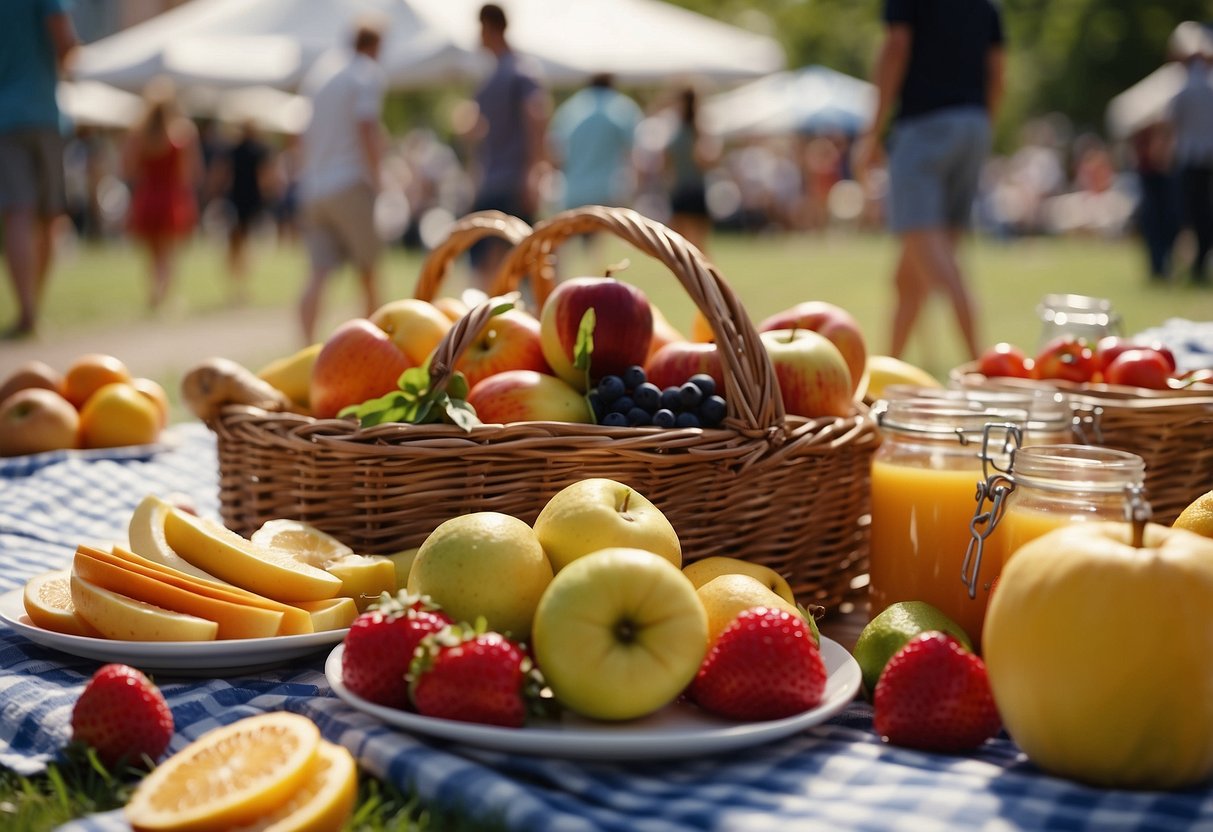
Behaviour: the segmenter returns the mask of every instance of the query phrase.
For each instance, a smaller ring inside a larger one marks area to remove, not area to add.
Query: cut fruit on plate
[[[390,558],[360,555],[336,538],[315,527],[297,520],[275,519],[267,522],[251,536],[251,543],[284,553],[309,566],[324,570],[342,581],[341,595],[352,599],[357,603],[359,610],[363,610],[383,592],[394,592],[397,584],[396,565]]]
[[[70,578],[71,597],[78,614],[106,638],[125,641],[211,641],[216,639],[219,626],[216,622],[167,610],[94,585],[73,574]]]
[[[28,580],[24,588],[23,597],[24,608],[31,621],[38,626],[51,631],[72,635],[98,638],[102,635],[77,613],[72,600],[70,582],[70,570],[57,570],[34,577]]]
[[[135,830],[189,829],[194,830],[226,830],[254,822],[284,806],[311,777],[321,740],[317,726],[306,717],[285,712],[274,712],[243,719],[205,734],[160,765],[139,784],[126,808],[127,819]]]
[[[235,832],[274,832],[290,830],[341,830],[352,813],[357,791],[357,766],[352,756],[344,747],[321,740],[309,777],[284,805],[250,825],[241,827]]]
[[[211,574],[195,566],[180,556],[169,546],[165,534],[165,518],[175,508],[172,504],[154,495],[147,495],[136,508],[128,524],[128,535],[131,551],[147,559],[197,578],[214,581],[218,580]]]

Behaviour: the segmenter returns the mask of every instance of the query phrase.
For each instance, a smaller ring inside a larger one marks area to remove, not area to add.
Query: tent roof
[[[724,137],[741,137],[840,130],[851,134],[863,128],[875,112],[876,92],[874,85],[824,66],[813,65],[789,71],[778,72],[707,99],[703,108],[704,129]]]

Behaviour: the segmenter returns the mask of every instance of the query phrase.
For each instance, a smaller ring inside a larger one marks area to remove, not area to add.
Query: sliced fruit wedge
[[[219,578],[275,600],[286,602],[318,600],[334,597],[340,592],[342,583],[340,579],[278,550],[255,544],[215,522],[189,514],[173,507],[165,517],[165,538],[172,550],[195,566]]]
[[[360,555],[336,538],[315,527],[297,520],[277,519],[268,521],[251,536],[250,542],[287,554],[303,563],[326,571],[342,581],[340,595],[354,599],[360,611],[364,609],[382,593],[395,591],[397,579],[395,562],[385,557]]]
[[[229,830],[252,823],[280,809],[312,778],[321,741],[316,725],[305,717],[287,712],[273,712],[243,719],[208,732],[158,766],[139,784],[125,809],[127,820],[135,830]]]
[[[26,582],[23,593],[23,601],[26,612],[33,624],[47,630],[76,636],[101,637],[100,633],[78,614],[72,601],[70,585],[70,570],[57,570],[33,577]]]
[[[213,581],[219,580],[178,555],[168,543],[165,534],[165,518],[175,508],[172,504],[150,493],[137,506],[128,525],[128,535],[131,551],[147,559],[197,578]]]
[[[109,560],[124,568],[207,597],[283,613],[278,635],[289,635],[310,633],[315,631],[313,624],[314,614],[295,605],[282,603],[226,582],[196,578],[169,567],[156,563],[115,545],[110,553],[89,548],[89,552],[95,557]]]
[[[294,606],[307,612],[310,616],[313,629],[317,632],[339,629],[349,627],[358,615],[359,609],[353,600],[344,596],[320,601],[297,602]]]
[[[357,791],[357,767],[351,754],[344,747],[321,740],[310,776],[286,804],[250,825],[238,827],[231,832],[318,832],[322,830],[341,830],[352,813]]]
[[[74,556],[73,569],[75,575],[96,586],[172,611],[204,618],[217,623],[216,639],[268,638],[278,634],[283,616],[282,612],[265,609],[206,596],[189,589],[184,589],[117,564],[96,550],[81,545]]]
[[[219,626],[216,622],[164,609],[97,586],[73,574],[70,579],[71,598],[78,614],[106,638],[133,641],[215,641]]]

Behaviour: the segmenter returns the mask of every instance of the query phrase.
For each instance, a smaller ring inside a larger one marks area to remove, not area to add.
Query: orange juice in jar
[[[1125,517],[1126,501],[1144,488],[1145,462],[1140,456],[1123,451],[1086,445],[1057,445],[1053,446],[1026,446],[1015,450],[1012,455],[1010,476],[1013,486],[995,530],[1002,540],[995,556],[1001,555],[1000,571],[1022,545],[1062,525],[1093,520],[1117,520]]]
[[[982,583],[973,599],[961,574],[970,539],[978,483],[985,480],[983,465],[983,433],[987,424],[1022,430],[1028,414],[1022,409],[983,408],[962,401],[923,399],[891,399],[880,417],[884,440],[873,461],[869,600],[871,616],[879,613],[895,601],[923,600],[941,610],[965,629],[975,645],[979,644],[989,585],[994,577],[993,570],[983,570]],[[996,536],[985,541],[988,552],[998,547]]]

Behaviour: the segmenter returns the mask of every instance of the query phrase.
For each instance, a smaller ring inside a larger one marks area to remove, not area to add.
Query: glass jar
[[[1117,520],[1125,518],[1126,500],[1144,491],[1145,463],[1142,457],[1125,451],[1085,445],[1060,445],[1051,447],[1027,446],[1015,450],[1012,455],[1010,476],[1013,486],[1007,497],[1001,518],[996,521],[1002,526],[1001,561],[996,568],[999,572],[1022,545],[1060,526],[1091,520]]]
[[[1022,408],[978,408],[966,402],[940,398],[890,399],[878,418],[884,439],[873,460],[871,486],[870,614],[876,615],[892,603],[911,600],[926,601],[941,610],[963,627],[977,645],[980,637],[988,591],[972,599],[960,575],[971,536],[970,528],[977,485],[985,480],[984,440],[989,435],[992,461],[1009,465],[1011,435],[1020,436],[1029,414]]]
[[[1075,294],[1049,294],[1044,297],[1036,309],[1042,324],[1040,347],[1056,337],[1067,334],[1086,339],[1093,344],[1105,335],[1122,335],[1122,319],[1113,309],[1111,301],[1107,299]]]
[[[1056,444],[1071,443],[1076,440],[1074,411],[1066,394],[1061,391],[1044,389],[1022,390],[995,390],[973,387],[949,388],[933,388],[898,384],[887,386],[873,408],[875,415],[883,412],[889,400],[913,398],[936,399],[965,403],[977,409],[1023,409],[1028,411],[1028,420],[1024,428],[1023,444]]]

